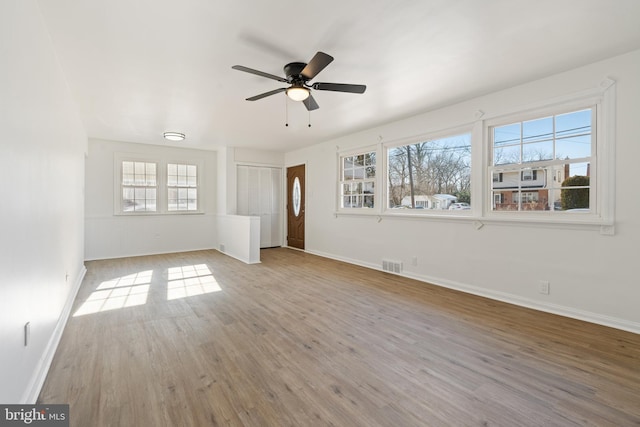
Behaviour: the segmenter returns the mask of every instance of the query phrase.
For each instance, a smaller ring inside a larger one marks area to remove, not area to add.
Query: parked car
[[[590,212],[590,209],[588,208],[572,208],[574,209],[569,209],[564,212]]]
[[[464,202],[457,202],[451,204],[448,209],[451,210],[470,210],[470,206],[468,203]]]

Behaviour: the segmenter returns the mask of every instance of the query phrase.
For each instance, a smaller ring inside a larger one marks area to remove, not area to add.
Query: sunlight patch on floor
[[[102,282],[96,289],[74,314],[73,317],[129,307],[143,305],[146,303],[153,273],[153,270],[147,270]]]
[[[222,290],[218,283],[214,277],[212,272],[206,264],[199,264],[197,265],[190,265],[178,267],[172,267],[168,269],[167,299],[171,300],[221,291]]]

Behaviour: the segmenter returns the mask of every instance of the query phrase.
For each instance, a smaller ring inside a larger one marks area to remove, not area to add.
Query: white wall
[[[235,169],[233,166],[233,148],[222,147],[217,152],[217,188],[216,197],[217,203],[216,212],[221,215],[231,214],[235,214]]]
[[[616,327],[640,333],[640,286],[635,270],[640,232],[640,199],[637,188],[640,153],[640,50],[632,53],[510,89],[343,137],[286,154],[285,161],[287,166],[303,163],[307,164],[306,248],[310,252],[375,268],[381,268],[382,258],[403,261],[405,275],[445,286]],[[596,88],[607,76],[616,80],[616,162],[615,235],[601,235],[597,227],[574,227],[555,225],[487,222],[478,230],[471,219],[409,219],[384,217],[379,223],[376,216],[335,216],[337,164],[336,150],[375,145],[381,137],[387,141],[436,131],[474,122],[479,109],[489,116],[516,112],[529,105],[546,102],[558,97]],[[551,295],[543,295],[538,292],[539,280],[551,281]],[[413,256],[418,258],[417,266],[411,265]]]
[[[35,1],[31,0],[3,0],[0,4],[0,150],[0,271],[0,403],[34,403],[45,376],[78,286],[84,274],[83,257],[83,213],[84,161],[87,139]],[[25,348],[23,329],[26,322],[31,323],[31,341]]]
[[[278,167],[284,165],[284,153],[280,152],[242,148],[235,148],[234,151],[233,159],[236,164],[246,164],[273,167]]]
[[[173,147],[91,139],[89,143],[89,153],[86,164],[86,249],[85,256],[87,260],[112,258],[216,248],[216,201],[217,157],[216,152]],[[149,215],[115,215],[114,205],[115,177],[115,158],[119,152],[166,161],[179,160],[195,160],[203,162],[204,168],[199,170],[200,178],[199,194],[204,213],[180,215],[167,214]]]
[[[227,255],[249,264],[260,263],[260,217],[254,216],[230,215],[217,215],[218,243],[218,250]]]

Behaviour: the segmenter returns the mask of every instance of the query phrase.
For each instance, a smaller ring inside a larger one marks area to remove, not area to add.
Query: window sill
[[[382,213],[364,209],[352,212],[340,210],[333,213],[335,217],[365,217],[374,218],[381,222],[386,219],[429,221],[461,222],[473,223],[474,227],[479,230],[486,224],[502,226],[546,227],[553,228],[599,230],[600,234],[607,235],[615,235],[615,227],[614,222],[605,220],[594,215],[578,214],[529,215],[525,216],[517,216],[512,213],[503,215],[492,213],[484,216],[475,214],[470,211],[459,212],[459,211],[435,213],[392,212],[386,211]]]
[[[114,216],[130,217],[143,216],[177,216],[188,215],[186,216],[193,215],[203,215],[206,213],[203,211],[182,211],[152,212],[141,211],[137,212],[115,212]]]
[[[531,215],[518,216],[513,214],[502,215],[498,213],[491,213],[477,220],[487,223],[498,225],[513,225],[537,227],[546,226],[556,228],[560,228],[600,230],[600,234],[607,235],[611,235],[615,233],[615,226],[613,221],[608,221],[595,215],[576,213],[567,213]]]

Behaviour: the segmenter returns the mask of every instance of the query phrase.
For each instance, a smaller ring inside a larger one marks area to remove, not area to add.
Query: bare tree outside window
[[[389,148],[387,153],[388,159],[388,170],[389,208],[432,209],[447,209],[454,201],[470,203],[471,199],[470,184],[471,160],[471,134],[465,134],[454,136],[401,146]]]

